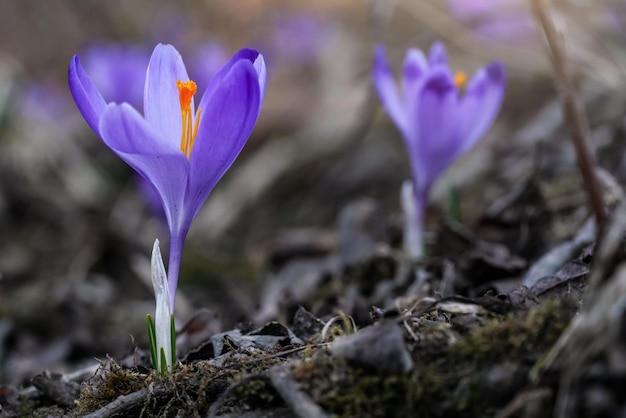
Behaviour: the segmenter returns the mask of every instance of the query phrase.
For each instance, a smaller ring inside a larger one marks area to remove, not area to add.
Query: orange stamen
[[[468,80],[467,76],[464,72],[460,71],[459,71],[455,73],[454,78],[454,82],[458,89],[464,87]]]
[[[197,86],[195,82],[191,81],[183,82],[179,80],[175,83],[179,91],[179,98],[181,110],[182,122],[182,129],[180,149],[189,159],[198,129],[199,117],[202,109],[198,109],[197,115],[195,115],[195,125],[194,122],[194,116],[191,110],[191,105],[193,98],[197,91]]]
[[[180,105],[182,110],[189,109],[193,98],[197,91],[197,86],[195,82],[191,81],[183,82],[179,80],[176,83],[177,88],[179,89],[179,93]]]

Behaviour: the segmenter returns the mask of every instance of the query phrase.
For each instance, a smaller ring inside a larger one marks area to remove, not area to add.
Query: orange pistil
[[[454,82],[458,89],[464,87],[467,82],[468,78],[466,74],[461,71],[459,71],[455,73],[454,78]]]
[[[195,125],[194,122],[194,116],[191,110],[191,105],[193,98],[197,91],[197,86],[195,82],[191,81],[183,82],[179,80],[175,83],[179,91],[179,97],[182,119],[182,129],[180,150],[187,156],[189,160],[198,129],[201,110],[199,108],[195,117]]]

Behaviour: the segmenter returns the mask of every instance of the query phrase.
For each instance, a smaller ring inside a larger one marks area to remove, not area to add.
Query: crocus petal
[[[409,137],[408,127],[408,123],[405,105],[400,97],[392,71],[385,57],[385,50],[383,46],[377,46],[375,52],[375,59],[373,69],[373,79],[375,88],[384,107],[391,118],[402,133],[405,138]]]
[[[491,126],[499,111],[504,96],[505,88],[506,73],[504,65],[499,62],[493,62],[477,72],[468,85],[461,103],[461,132],[465,137],[464,143],[459,152],[461,154],[467,151],[477,143]]]
[[[428,62],[422,51],[416,48],[412,48],[407,51],[404,62],[403,69],[403,88],[405,92],[414,91],[411,87],[420,81],[428,70]]]
[[[249,60],[242,59],[232,65],[227,73],[223,73],[213,79],[199,106],[202,111],[197,136],[190,158],[190,189],[186,208],[187,218],[193,219],[208,195],[236,158],[247,140],[257,119],[261,106],[260,99],[261,95],[257,71]]]
[[[257,78],[261,95],[260,100],[261,104],[265,95],[266,77],[266,68],[264,58],[259,52],[253,49],[244,48],[237,52],[216,74],[211,82],[211,83],[216,85],[222,82],[221,80],[228,75],[232,67],[240,61],[245,60],[253,64],[257,75]],[[211,86],[207,86],[207,91],[208,91]],[[204,95],[206,97],[206,91]]]
[[[150,60],[146,76],[146,81],[144,93],[144,111],[145,119],[168,139],[174,147],[179,148],[182,129],[182,120],[179,96],[179,91],[176,85],[177,80],[190,81],[181,56],[173,46],[160,44],[155,47]]]
[[[431,66],[448,66],[448,58],[446,50],[444,44],[440,42],[436,42],[432,44],[429,53],[429,61]]]
[[[263,103],[266,87],[266,83],[267,75],[266,66],[263,55],[259,54],[254,61],[254,66],[257,72],[260,90],[260,103]],[[259,109],[260,111],[260,106]]]
[[[419,139],[418,143],[411,158],[414,171],[416,194],[424,194],[430,187],[433,181],[448,167],[458,154],[456,151],[462,138],[459,137],[458,114],[459,108],[458,104],[459,98],[458,93],[450,72],[442,68],[431,73],[425,82],[418,98],[418,107],[414,116],[415,130]]]
[[[157,239],[154,244],[151,259],[151,270],[152,282],[156,300],[155,325],[158,370],[162,369],[160,352],[162,347],[165,353],[166,367],[168,371],[172,371],[171,316],[173,313],[173,305],[170,296],[167,277],[159,246],[159,240]]]
[[[69,88],[79,110],[92,130],[98,134],[99,132],[99,119],[106,105],[102,96],[90,79],[86,74],[83,69],[78,56],[74,55],[69,65],[68,76]]]
[[[412,48],[407,53],[404,60],[403,79],[402,78],[405,104],[406,108],[405,115],[414,115],[417,104],[417,99],[426,74],[429,72],[429,65],[427,60],[422,51]],[[410,148],[417,139],[413,138],[414,140],[407,144]],[[409,134],[412,138],[415,133],[413,132]]]
[[[162,134],[144,120],[139,113],[128,104],[109,104],[102,114],[99,129],[103,140],[114,152],[148,181],[160,196],[171,230],[175,232],[180,225],[184,198],[186,193],[189,174],[189,164],[184,154],[170,146]]]

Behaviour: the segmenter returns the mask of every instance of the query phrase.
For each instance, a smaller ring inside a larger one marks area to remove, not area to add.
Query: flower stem
[[[176,354],[176,331],[174,315],[172,314],[171,313],[170,320],[170,335],[171,339],[170,343],[171,347],[171,368],[172,372],[175,368],[177,355]]]
[[[423,231],[424,229],[424,210],[425,202],[415,193],[413,185],[411,181],[407,180],[402,184],[401,191],[401,204],[404,214],[404,245],[405,251],[411,259],[421,259],[424,255]]]
[[[604,203],[602,190],[595,169],[595,161],[594,156],[588,144],[589,128],[585,112],[581,110],[576,98],[575,90],[566,68],[566,56],[563,44],[563,35],[558,32],[543,0],[530,0],[533,11],[545,34],[552,58],[553,67],[557,80],[560,84],[561,102],[564,116],[577,156],[577,160],[586,189],[589,202],[598,226],[604,224],[608,217],[608,213]]]
[[[167,273],[168,277],[169,295],[170,293],[171,306],[174,307],[175,305],[176,292],[182,254],[182,250],[184,242],[184,235],[182,238],[171,234],[170,241],[170,247],[168,267]]]

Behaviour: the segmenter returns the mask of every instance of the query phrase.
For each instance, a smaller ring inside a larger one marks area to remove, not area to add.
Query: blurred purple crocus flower
[[[202,87],[208,86],[213,77],[229,59],[229,55],[224,47],[221,43],[212,41],[213,42],[206,42],[196,46],[192,50],[192,58],[189,64],[189,75]]]
[[[329,20],[324,20],[324,17],[311,13],[301,12],[299,13],[286,13],[276,16],[273,28],[273,42],[275,58],[294,62],[305,63],[309,63],[315,61],[319,56],[323,48],[327,46],[334,30],[333,25]]]
[[[535,24],[531,14],[523,1],[517,0],[447,0],[450,11],[455,18],[470,25],[476,35],[484,39],[499,42],[522,42],[536,36]]]
[[[78,56],[72,58],[68,72],[69,86],[77,106],[88,124],[116,154],[147,180],[158,195],[165,212],[170,234],[170,249],[168,271],[168,286],[172,307],[174,303],[183,244],[191,224],[206,199],[216,184],[232,164],[250,135],[259,115],[265,90],[266,72],[263,56],[255,50],[244,49],[235,54],[210,81],[195,112],[193,97],[196,92],[196,84],[190,80],[180,54],[173,46],[158,44],[149,62],[145,79],[143,116],[127,103],[107,103],[83,69]]]
[[[469,83],[464,73],[453,74],[449,67],[447,54],[442,43],[434,43],[427,58],[419,49],[410,49],[405,56],[401,92],[397,88],[392,71],[386,59],[384,47],[380,46],[376,49],[373,76],[375,86],[383,105],[403,136],[409,155],[412,173],[412,182],[403,186],[402,199],[406,217],[405,247],[410,256],[417,258],[423,256],[423,214],[430,190],[434,182],[453,162],[476,144],[491,126],[499,111],[505,91],[505,69],[502,63],[493,62],[478,70]]]
[[[27,83],[22,89],[22,93],[17,98],[16,104],[20,115],[40,125],[49,127],[53,126],[70,135],[79,124],[77,123],[75,111],[72,109],[65,90],[61,90],[55,83],[45,80],[35,80]]]
[[[89,46],[82,55],[82,64],[100,93],[106,101],[119,103],[126,102],[138,108],[142,102],[146,70],[150,57],[149,52],[140,46],[130,44],[97,42]]]

